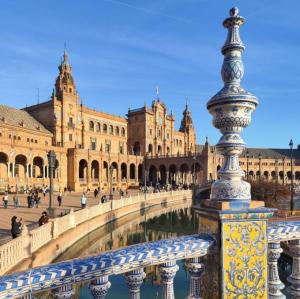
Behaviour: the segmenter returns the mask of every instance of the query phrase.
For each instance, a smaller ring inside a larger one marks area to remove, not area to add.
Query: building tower
[[[75,82],[72,73],[72,68],[68,60],[68,55],[65,49],[62,60],[62,61],[58,68],[59,70],[59,74],[56,79],[55,88],[52,95],[52,99],[54,104],[54,141],[56,145],[66,146],[68,148],[82,145],[82,124],[78,94],[77,94]]]
[[[183,113],[183,117],[181,123],[181,125],[179,131],[184,133],[184,154],[188,154],[194,152],[195,152],[195,141],[196,143],[195,137],[195,133],[194,129],[193,124],[191,113],[187,104],[186,103],[185,109]]]

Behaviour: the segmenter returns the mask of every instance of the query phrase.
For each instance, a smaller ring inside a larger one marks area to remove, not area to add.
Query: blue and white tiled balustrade
[[[0,277],[0,298],[32,298],[31,296],[42,291],[52,289],[54,298],[72,298],[74,293],[73,287],[74,283],[85,281],[90,281],[90,288],[94,298],[103,299],[109,291],[110,285],[109,276],[118,274],[125,273],[126,281],[129,288],[129,298],[140,299],[140,286],[144,277],[143,269],[148,266],[159,265],[159,270],[163,278],[162,281],[164,292],[163,298],[173,298],[173,280],[177,270],[176,260],[187,259],[188,265],[192,262],[194,267],[203,269],[199,257],[206,255],[208,251],[215,243],[214,238],[208,235],[192,235],[173,239],[163,240],[135,245],[89,257],[67,261],[33,269],[22,273],[18,273],[6,276]],[[190,294],[199,294],[199,283],[195,282],[195,279],[200,279],[200,275],[193,275],[190,286],[191,287]],[[199,266],[194,264],[199,263]]]

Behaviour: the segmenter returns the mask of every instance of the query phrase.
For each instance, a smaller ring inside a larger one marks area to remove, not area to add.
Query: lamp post
[[[110,176],[110,190],[109,199],[112,199],[113,198],[112,191],[112,177],[114,168],[112,164],[111,164],[109,168]]]
[[[246,177],[248,182],[249,180],[249,152],[247,149],[246,153],[246,157],[247,161],[246,160],[247,166],[246,164],[247,169],[246,170],[247,172]]]
[[[260,152],[258,157],[259,159],[259,183],[261,183],[261,163],[262,155]]]
[[[289,145],[290,149],[291,161],[291,201],[290,206],[292,212],[294,209],[294,205],[293,194],[294,190],[293,185],[293,141],[291,138]]]
[[[53,172],[55,168],[56,156],[55,152],[52,150],[50,150],[47,155],[49,168],[50,181],[49,188],[50,188],[49,193],[49,214],[53,214],[54,205],[53,188]]]

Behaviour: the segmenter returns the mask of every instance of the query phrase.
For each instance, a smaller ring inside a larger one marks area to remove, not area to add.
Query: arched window
[[[116,135],[119,136],[120,134],[120,130],[118,126],[117,126],[115,130]]]
[[[103,124],[103,133],[107,133],[107,125],[105,124]]]
[[[99,132],[100,132],[101,128],[101,126],[99,122],[97,122],[96,127],[96,131]]]
[[[95,122],[91,121],[89,123],[89,129],[90,131],[94,131],[94,123]]]
[[[109,134],[113,135],[113,126],[111,124],[109,127]]]
[[[125,137],[125,128],[122,128],[121,133],[122,131],[122,136]]]

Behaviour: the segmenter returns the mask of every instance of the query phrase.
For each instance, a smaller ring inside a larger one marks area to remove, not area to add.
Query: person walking
[[[94,192],[94,198],[97,198],[98,192],[98,191],[95,187]]]
[[[11,219],[11,234],[13,239],[17,238],[21,234],[22,230],[22,219],[21,217],[19,221],[16,219],[18,219],[17,216],[13,216]]]
[[[45,224],[48,223],[49,219],[48,215],[46,211],[44,211],[38,221],[40,227],[41,226]]]
[[[59,207],[61,207],[62,203],[62,198],[63,200],[62,196],[62,192],[59,192],[59,194],[57,198]]]
[[[84,192],[81,198],[81,206],[82,208],[86,208],[87,199],[85,194]]]
[[[4,208],[7,208],[8,206],[9,197],[8,196],[8,192],[5,192],[4,196],[3,197],[3,204]]]
[[[13,197],[13,199],[14,207],[17,208],[19,207],[19,198],[17,194],[17,192]]]

